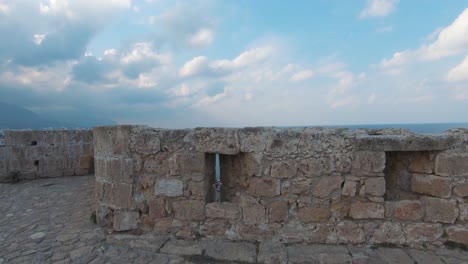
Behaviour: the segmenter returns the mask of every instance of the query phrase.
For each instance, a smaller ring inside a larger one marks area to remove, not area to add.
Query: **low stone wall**
[[[93,172],[94,168],[92,130],[6,130],[4,133],[4,146],[0,146],[0,182],[8,182],[18,180],[79,175],[87,175]]]
[[[351,132],[344,129],[313,129],[247,128],[239,129],[217,128],[203,128],[180,130],[155,129],[141,126],[113,126],[93,128],[95,154],[96,196],[97,200],[96,211],[98,224],[112,227],[117,231],[140,229],[145,232],[169,234],[186,239],[205,238],[226,239],[236,241],[273,241],[285,243],[372,244],[386,243],[416,247],[440,246],[447,241],[468,244],[468,130],[452,130],[445,134],[426,136],[413,134],[402,130],[376,130]],[[214,203],[215,153],[220,153],[222,189],[222,203]]]

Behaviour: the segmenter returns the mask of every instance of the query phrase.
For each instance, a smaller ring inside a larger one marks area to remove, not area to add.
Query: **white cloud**
[[[0,13],[2,13],[6,15],[8,15],[10,10],[10,6],[6,4],[0,2]]]
[[[227,96],[227,89],[225,88],[223,92],[224,93],[220,93],[213,96],[207,96],[203,98],[196,103],[194,105],[195,108],[200,107],[206,106],[210,104],[212,104],[219,101]]]
[[[193,47],[200,48],[204,48],[208,46],[213,42],[214,38],[214,31],[210,29],[204,28],[202,28],[199,30],[194,34],[190,37],[189,42]]]
[[[402,72],[405,65],[416,62],[427,61],[432,61],[461,54],[467,52],[468,52],[468,7],[458,16],[452,24],[444,28],[436,30],[437,36],[432,43],[425,44],[415,50],[407,50],[394,53],[391,59],[384,59],[380,62],[379,66],[385,71],[392,74],[398,74]]]
[[[42,42],[46,37],[46,35],[42,34],[35,34],[33,35],[34,41],[34,42],[36,45],[40,45]]]
[[[468,56],[466,56],[464,60],[458,65],[449,71],[446,77],[448,81],[452,82],[467,81],[468,79]]]
[[[361,12],[359,15],[360,18],[379,17],[385,17],[387,16],[394,11],[399,2],[399,0],[367,0],[367,2],[365,8]]]
[[[180,76],[185,77],[187,77],[199,74],[206,71],[209,66],[208,67],[209,62],[208,58],[207,58],[203,56],[198,56],[187,62],[182,67],[179,72]]]
[[[311,70],[303,70],[296,73],[291,77],[291,81],[294,82],[301,82],[309,79],[313,77],[316,74]]]

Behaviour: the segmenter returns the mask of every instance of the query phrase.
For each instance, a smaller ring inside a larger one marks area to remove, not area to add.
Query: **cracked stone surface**
[[[90,219],[93,208],[94,176],[85,176],[81,177],[57,178],[20,182],[15,184],[0,184],[0,264],[7,263],[159,263],[163,264],[216,263],[379,263],[468,263],[468,251],[442,249],[434,251],[392,248],[377,248],[340,245],[284,245],[276,243],[263,243],[259,244],[244,242],[212,241],[182,241],[172,237],[164,237],[147,234],[139,236],[126,233],[116,233],[112,234],[92,223]]]

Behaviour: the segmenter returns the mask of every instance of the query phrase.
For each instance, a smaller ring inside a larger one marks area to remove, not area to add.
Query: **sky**
[[[19,105],[43,115],[58,118],[80,116],[111,119],[122,124],[146,124],[154,127],[179,128],[202,126],[286,126],[460,122],[468,122],[468,0],[447,1],[433,0],[315,0],[311,1],[247,0],[185,0],[0,0],[0,101]]]

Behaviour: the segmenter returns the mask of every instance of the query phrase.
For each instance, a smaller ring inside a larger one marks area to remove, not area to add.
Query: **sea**
[[[372,129],[393,128],[400,128],[409,130],[416,133],[425,134],[437,134],[442,133],[450,129],[459,128],[468,128],[468,123],[415,123],[413,124],[410,123],[406,124],[372,124],[350,125],[343,125],[323,126],[321,127],[342,128],[347,128],[351,130],[355,130],[364,128],[365,129]]]

